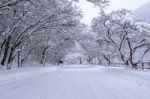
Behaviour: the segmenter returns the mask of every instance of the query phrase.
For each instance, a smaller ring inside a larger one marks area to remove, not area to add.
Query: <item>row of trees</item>
[[[48,62],[55,64],[60,62],[63,57],[67,54],[67,52],[74,42],[75,40],[79,38],[80,33],[82,33],[84,25],[80,22],[82,15],[80,10],[74,3],[74,1],[79,1],[77,0],[1,0],[0,3],[0,58],[0,63],[3,67],[4,66],[6,65],[8,69],[10,69],[13,62],[18,63],[18,67],[22,66],[22,65],[28,61],[36,61],[41,63],[44,64]],[[86,0],[88,1],[92,3],[93,3],[101,8],[105,7],[106,4],[107,6],[108,1],[106,0]]]
[[[0,3],[0,62],[2,66],[6,65],[9,70],[13,62],[18,64],[18,68],[19,67],[28,62],[37,62],[43,64],[48,63],[55,64],[59,64],[65,57],[69,53],[73,52],[72,49],[77,42],[83,50],[79,52],[83,54],[84,61],[91,64],[93,63],[93,61],[100,63],[98,64],[106,63],[110,64],[116,62],[120,63],[137,68],[137,65],[142,62],[150,62],[150,25],[135,19],[130,11],[124,9],[106,14],[104,13],[103,8],[108,5],[109,1],[107,0],[86,0],[92,3],[99,7],[101,11],[100,16],[94,18],[92,22],[91,29],[87,29],[86,25],[81,23],[82,14],[80,10],[74,2],[79,0],[1,0]],[[80,64],[85,62],[81,62],[83,59],[80,58]]]
[[[101,59],[99,62],[101,63],[103,59],[104,60],[109,64],[117,62],[118,63],[123,63],[126,65],[136,68],[139,63],[145,62],[149,62],[150,60],[150,25],[143,22],[135,19],[133,16],[132,12],[124,9],[123,10],[115,11],[114,13],[114,11],[109,14],[105,14],[103,11],[99,17],[93,19],[92,26],[91,25],[92,30],[97,36],[95,40],[97,43],[96,48],[97,55],[94,56],[99,58],[98,59],[98,60]]]
[[[17,57],[18,59],[18,66],[22,65],[28,58],[32,58],[32,60],[36,60],[39,61],[44,64],[45,62],[47,50],[54,49],[52,50],[59,49],[56,47],[64,45],[64,49],[66,47],[65,43],[69,42],[71,40],[72,36],[73,30],[79,23],[81,17],[81,13],[78,8],[74,7],[72,3],[66,0],[34,0],[2,0],[0,3],[0,15],[1,19],[0,34],[1,42],[0,40],[1,49],[0,47],[1,61],[1,65],[5,65],[5,64],[10,68],[12,62],[16,60]]]

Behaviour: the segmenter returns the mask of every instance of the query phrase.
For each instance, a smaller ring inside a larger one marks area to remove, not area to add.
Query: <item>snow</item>
[[[54,70],[54,68],[52,69],[52,66],[51,69],[47,68],[49,69],[45,68],[39,68],[33,67],[35,68],[31,67],[33,68],[22,68],[9,70],[5,71],[7,70],[0,70],[0,85],[4,85],[2,84],[13,82],[27,78],[33,77],[39,75],[43,74],[44,73],[49,72],[51,70]]]
[[[44,68],[40,67],[36,68],[26,68],[10,70],[8,71],[4,70],[0,70],[0,99],[149,99],[150,89],[150,73],[147,71],[139,71],[127,69],[120,67],[115,67],[93,66],[83,66],[79,65],[77,66],[75,65],[73,66],[46,67]]]

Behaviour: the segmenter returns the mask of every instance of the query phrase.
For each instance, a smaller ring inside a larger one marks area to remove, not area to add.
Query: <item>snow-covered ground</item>
[[[89,66],[83,66],[82,68],[79,66],[62,66],[60,67],[49,67],[41,68],[43,67],[33,68],[26,68],[10,70],[6,71],[7,70],[0,70],[0,99],[150,99],[149,94],[150,96],[150,72],[142,71],[131,70],[118,67],[105,67],[99,66],[101,67],[93,66],[95,67]]]

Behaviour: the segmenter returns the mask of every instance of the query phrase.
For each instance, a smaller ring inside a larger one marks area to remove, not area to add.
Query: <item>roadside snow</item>
[[[18,69],[7,71],[0,71],[0,99],[149,99],[150,89],[150,74],[149,72],[145,72],[125,69],[124,68],[116,67],[110,68],[112,67],[82,66],[78,66],[64,66],[58,67],[34,68]],[[8,82],[6,83],[3,82]]]
[[[40,75],[44,73],[47,73],[48,72],[56,69],[56,67],[48,67],[50,68],[46,67],[37,67],[39,68],[34,67],[30,68],[29,67],[27,68],[20,68],[9,70],[0,69],[0,85],[4,84],[5,83],[13,82],[19,80],[26,79],[24,78],[29,78],[35,76]]]

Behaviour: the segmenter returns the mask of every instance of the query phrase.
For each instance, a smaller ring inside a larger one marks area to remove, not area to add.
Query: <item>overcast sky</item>
[[[124,8],[131,10],[133,10],[133,11],[144,4],[148,2],[150,2],[150,0],[110,0],[110,5],[111,6],[107,7],[107,12],[111,12],[112,10],[116,10]],[[94,17],[98,15],[99,10],[97,7],[96,9],[94,5],[90,3],[85,0],[78,0],[80,1],[79,5],[84,13],[84,15],[83,22],[90,25],[91,21],[93,18]]]

